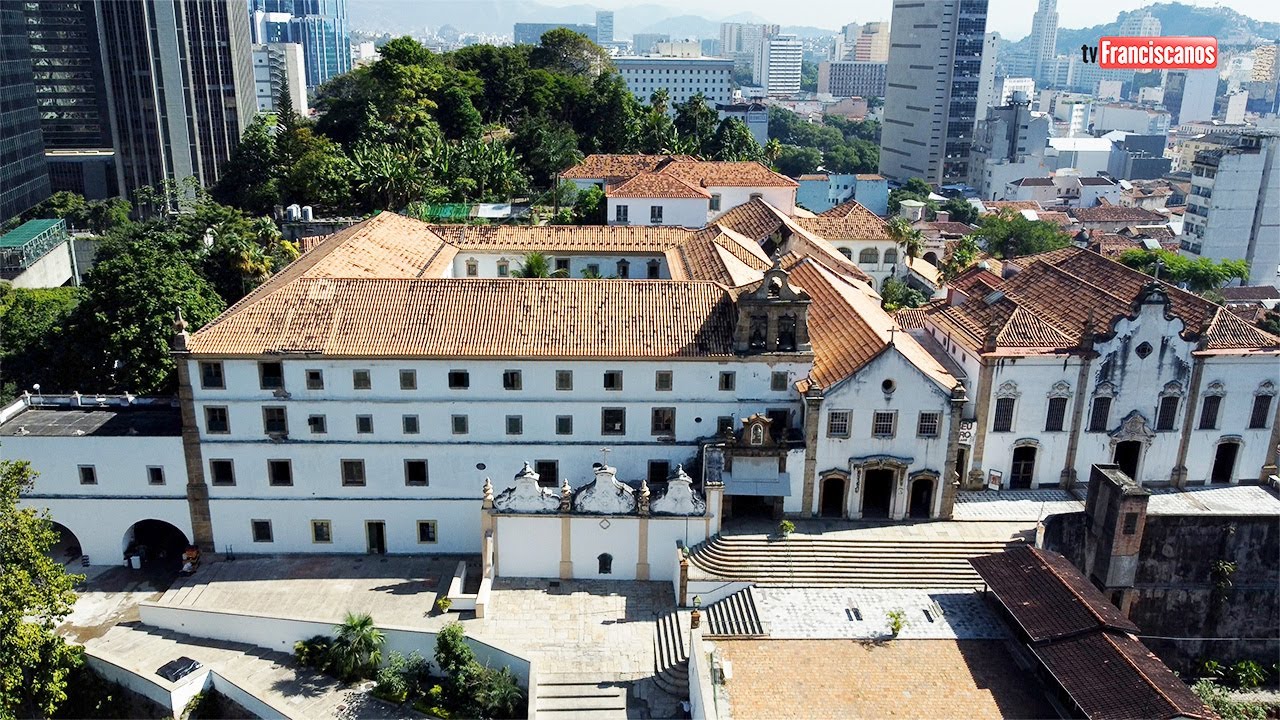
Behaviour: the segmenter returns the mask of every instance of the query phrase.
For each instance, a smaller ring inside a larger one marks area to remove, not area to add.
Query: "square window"
[[[522,374],[520,370],[507,370],[503,372],[503,388],[506,390],[522,390]]]
[[[670,435],[674,433],[675,417],[675,407],[656,407],[652,409],[651,426],[651,434],[656,435]]]
[[[600,278],[600,265],[596,263],[591,263],[586,266],[585,276],[592,278]]]
[[[417,388],[416,374],[416,370],[411,370],[401,369],[399,373],[400,388],[403,390],[413,390]]]
[[[312,434],[323,434],[327,433],[327,421],[326,416],[317,414],[308,416],[308,425],[309,429]]]
[[[371,415],[356,415],[356,425],[357,433],[362,434],[368,434],[373,432],[373,419]]]
[[[429,486],[428,461],[424,459],[412,459],[410,460],[405,460],[405,482],[406,486]]]
[[[1136,533],[1139,515],[1137,512],[1125,513],[1123,524],[1123,534],[1128,535],[1132,535]]]
[[[341,463],[342,482],[343,486],[362,486],[366,485],[365,465],[363,460],[355,459],[343,459]]]
[[[787,390],[789,385],[789,374],[784,371],[776,371],[771,373],[770,382],[770,387],[772,391],[778,392]]]
[[[282,363],[278,362],[259,362],[260,380],[260,387],[263,389],[278,389],[283,387],[283,376]]]
[[[558,271],[564,271],[564,276],[567,276],[570,270],[570,258],[555,258],[555,269]]]
[[[225,380],[223,372],[223,367],[221,362],[200,362],[201,382],[201,387],[205,389],[221,389],[225,388]]]
[[[451,389],[465,389],[469,388],[469,372],[465,370],[451,370],[448,374],[448,387]]]
[[[895,434],[896,416],[896,412],[892,411],[876,411],[873,415],[872,432],[873,437],[892,438]]]
[[[659,205],[650,206],[650,224],[661,224],[663,220],[663,206]]]
[[[353,378],[353,389],[360,390],[366,390],[371,389],[371,378],[370,371],[366,369],[353,370],[352,380]]]
[[[148,466],[147,471],[148,481],[149,485],[165,485],[165,480],[164,471],[162,467],[158,466]]]
[[[511,435],[521,435],[523,431],[523,416],[513,415],[505,417],[506,430],[506,434]]]
[[[719,373],[719,390],[724,391],[733,391],[736,387],[736,373],[732,371],[723,371]]]
[[[537,460],[534,464],[534,470],[539,476],[539,485],[550,487],[558,487],[559,483],[558,465],[558,461],[554,460]]]
[[[469,433],[469,419],[467,415],[453,415],[451,418],[451,426],[453,434],[462,435]]]
[[[209,461],[211,480],[212,485],[217,486],[230,486],[235,485],[234,466],[233,461],[229,459],[213,459]]]
[[[666,481],[670,473],[670,462],[665,460],[650,460],[648,463],[648,483],[654,483]]]
[[[419,434],[419,415],[404,415],[402,418],[402,428],[404,434]]]
[[[734,429],[734,421],[733,416],[719,416],[717,419],[717,435],[728,435],[733,433]]]
[[[331,522],[328,520],[312,520],[311,523],[313,543],[318,543],[323,544],[332,542]]]
[[[555,376],[555,386],[557,391],[568,391],[573,389],[573,372],[570,370],[557,370]]]
[[[96,469],[95,466],[89,465],[82,465],[78,467],[79,471],[80,484],[85,485],[97,485]]]
[[[262,408],[263,418],[264,433],[271,435],[286,435],[288,431],[287,420],[287,413],[284,407],[269,407]]]
[[[622,371],[605,371],[603,378],[603,386],[605,390],[612,391],[621,391],[623,388],[623,376]]]
[[[603,435],[625,435],[625,408],[603,408],[601,413],[602,423],[602,427],[601,431]]]
[[[268,471],[269,485],[274,486],[292,486],[293,484],[291,465],[291,461],[286,460],[268,460]]]
[[[273,534],[271,520],[251,520],[252,540],[256,543],[268,543],[273,542]]]
[[[225,407],[205,407],[206,432],[212,434],[224,434],[229,433],[229,420],[228,409]]]
[[[673,375],[671,371],[657,371],[655,375],[655,391],[671,391],[673,386]]]
[[[324,388],[323,371],[318,369],[310,369],[306,371],[306,388],[314,390]]]
[[[936,412],[920,412],[918,419],[917,435],[921,437],[934,438],[939,437],[940,414]]]
[[[838,411],[834,410],[828,412],[827,431],[827,436],[831,437],[846,438],[850,436],[850,431],[851,411]]]
[[[421,520],[417,522],[418,536],[418,542],[421,544],[433,544],[438,541],[437,530],[437,522],[433,520]]]
[[[573,417],[569,415],[556,416],[556,435],[573,435]]]

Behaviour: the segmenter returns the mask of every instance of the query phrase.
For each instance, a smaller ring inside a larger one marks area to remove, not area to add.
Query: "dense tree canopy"
[[[999,212],[983,216],[974,232],[986,251],[996,258],[1013,258],[1061,248],[1070,244],[1070,238],[1054,223],[1030,220],[1018,212],[1005,209]]]
[[[1204,293],[1218,290],[1233,280],[1247,281],[1249,274],[1249,263],[1244,260],[1227,260],[1217,261],[1204,257],[1191,258],[1164,250],[1133,249],[1123,252],[1118,261],[1152,276],[1158,274],[1161,279],[1184,286],[1193,292]]]
[[[806,172],[811,172],[820,166],[833,173],[868,173],[877,171],[879,158],[879,124],[873,121],[848,120],[837,116],[824,116],[822,123],[810,122],[801,116],[782,107],[769,107],[769,136],[783,146],[779,157],[786,157],[793,167],[809,168],[810,153],[800,154],[790,148],[816,149],[821,155],[821,161]],[[797,165],[796,160],[805,161]]]

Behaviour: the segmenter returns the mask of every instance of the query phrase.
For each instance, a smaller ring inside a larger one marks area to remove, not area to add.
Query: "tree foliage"
[[[1244,260],[1224,260],[1218,261],[1205,257],[1190,258],[1165,250],[1130,249],[1121,254],[1119,262],[1152,276],[1158,274],[1161,279],[1185,287],[1193,292],[1204,293],[1220,289],[1233,280],[1247,281],[1249,274],[1249,263]]]
[[[334,627],[336,637],[331,644],[329,650],[332,667],[340,679],[349,680],[373,677],[381,663],[382,649],[385,644],[385,636],[374,624],[372,617],[367,613],[357,613],[347,612],[342,623]]]
[[[1048,222],[1028,219],[1019,212],[1003,208],[1000,212],[983,216],[974,232],[986,251],[996,258],[1013,258],[1066,247],[1070,244],[1070,237],[1055,224]]]
[[[784,108],[774,106],[769,109],[769,136],[785,146],[816,149],[821,153],[822,159],[820,165],[831,173],[864,173],[877,171],[879,158],[879,124],[873,121],[848,120],[837,116],[825,116],[821,123],[808,121],[799,115]]]
[[[941,210],[947,212],[951,221],[969,224],[973,224],[978,221],[979,213],[976,207],[962,198],[955,197],[949,199],[942,205]]]
[[[0,402],[8,404],[19,391],[29,389],[35,382],[50,390],[67,388],[74,378],[67,373],[73,365],[68,360],[68,353],[74,353],[74,338],[67,337],[65,330],[83,294],[80,288],[69,287],[40,289],[22,289],[0,286]]]
[[[913,308],[921,306],[927,302],[927,298],[918,290],[910,286],[905,282],[895,277],[891,277],[886,279],[881,288],[882,307],[887,311],[891,312],[904,307]]]
[[[981,252],[977,237],[971,233],[960,238],[952,249],[950,255],[944,259],[939,269],[941,277],[946,281],[950,281],[959,275],[976,261]]]

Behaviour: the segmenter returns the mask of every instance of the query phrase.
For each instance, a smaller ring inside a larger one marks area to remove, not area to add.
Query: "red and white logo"
[[[1100,38],[1098,46],[1083,49],[1086,62],[1096,62],[1102,69],[1151,70],[1186,70],[1215,69],[1218,63],[1218,40],[1214,37],[1142,37],[1108,36]]]

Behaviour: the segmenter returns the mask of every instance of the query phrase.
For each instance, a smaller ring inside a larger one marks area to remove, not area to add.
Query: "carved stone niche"
[[[737,325],[735,331],[735,351],[742,354],[783,352],[788,353],[811,352],[807,323],[807,313],[810,302],[809,296],[790,284],[787,272],[777,264],[765,272],[763,281],[754,291],[741,294],[737,300]]]
[[[595,479],[577,491],[572,504],[573,512],[588,514],[623,515],[636,513],[637,508],[637,500],[635,496],[635,490],[616,478],[616,468],[605,465],[595,467]]]
[[[553,490],[539,486],[539,474],[533,471],[527,461],[514,479],[515,485],[505,490],[493,498],[493,506],[498,512],[519,513],[556,513],[560,507],[560,499]]]
[[[682,465],[677,465],[676,469],[667,477],[667,491],[651,503],[652,514],[663,515],[702,516],[706,511],[706,501],[692,488],[692,480],[684,471]]]
[[[763,413],[756,413],[743,420],[743,427],[738,442],[740,446],[759,448],[772,447],[776,445],[772,435],[771,428],[773,420]]]
[[[1119,427],[1110,434],[1112,445],[1128,441],[1138,441],[1148,446],[1156,436],[1155,432],[1148,426],[1146,418],[1137,410],[1133,410],[1123,419]]]

